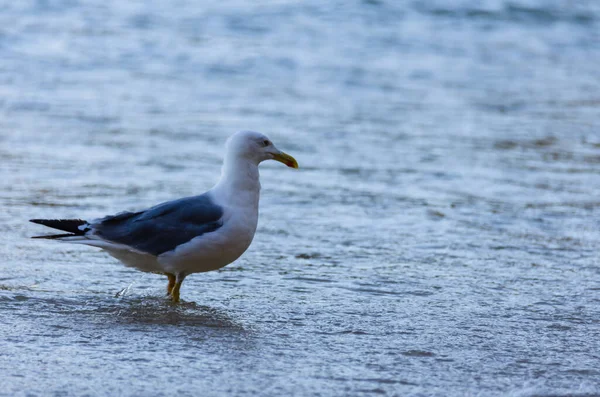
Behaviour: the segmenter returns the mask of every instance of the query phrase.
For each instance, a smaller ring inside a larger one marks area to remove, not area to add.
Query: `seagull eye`
[[[262,142],[264,147],[268,146],[272,143],[268,140],[265,140]]]

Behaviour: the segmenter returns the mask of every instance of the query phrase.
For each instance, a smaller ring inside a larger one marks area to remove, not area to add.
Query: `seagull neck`
[[[221,178],[214,189],[216,193],[228,202],[234,205],[247,207],[246,206],[258,207],[258,203],[260,190],[259,172],[257,164],[245,159],[235,158],[237,159],[226,159],[223,166]]]

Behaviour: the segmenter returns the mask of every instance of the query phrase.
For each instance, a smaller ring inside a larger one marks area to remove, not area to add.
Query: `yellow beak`
[[[298,168],[298,164],[296,160],[291,156],[285,153],[280,151],[279,153],[273,154],[273,159],[282,163],[288,166],[289,167],[297,169]]]

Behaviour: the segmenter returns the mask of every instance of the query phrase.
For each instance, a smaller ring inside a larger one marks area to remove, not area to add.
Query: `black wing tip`
[[[88,222],[82,219],[31,219],[28,221],[39,224],[53,223],[60,222],[79,223],[84,224]]]
[[[78,235],[82,235],[86,232],[80,228],[83,225],[87,225],[87,221],[80,219],[30,219],[30,222],[43,225],[52,228],[64,231]]]
[[[58,239],[66,237],[72,237],[77,236],[76,234],[68,233],[66,234],[49,235],[39,236],[33,236],[30,238],[35,239]]]

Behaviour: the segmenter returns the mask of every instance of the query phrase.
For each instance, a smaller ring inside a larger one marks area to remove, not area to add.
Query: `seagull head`
[[[261,133],[252,131],[241,131],[232,135],[228,140],[226,146],[227,156],[233,156],[239,158],[244,158],[258,165],[261,162],[267,160],[276,160],[292,168],[298,168],[298,163],[293,157],[276,148],[270,139],[265,135]]]

